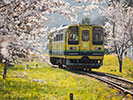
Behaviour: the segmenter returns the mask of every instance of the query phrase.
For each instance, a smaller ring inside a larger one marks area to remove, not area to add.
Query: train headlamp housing
[[[95,50],[101,50],[103,48],[99,47],[95,47]]]
[[[68,49],[72,50],[76,50],[76,47],[71,47]]]

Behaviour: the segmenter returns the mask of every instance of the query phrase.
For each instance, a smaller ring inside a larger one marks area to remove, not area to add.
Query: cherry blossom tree
[[[77,14],[81,14],[85,16],[89,16],[89,11],[98,7],[98,4],[101,4],[105,2],[105,0],[74,0],[78,3],[85,2],[90,2],[90,5],[77,6],[73,5],[73,7],[69,2],[62,0],[0,0],[0,45],[1,49],[0,50],[1,60],[5,65],[3,78],[5,78],[7,68],[7,64],[11,63],[15,63],[18,62],[19,58],[31,57],[30,55],[37,51],[38,48],[44,45],[40,42],[40,38],[46,38],[49,32],[56,30],[54,29],[56,28],[48,28],[45,24],[45,22],[52,21],[56,20],[51,16],[51,14],[56,13],[58,13],[73,23],[77,23]]]
[[[102,15],[108,19],[108,21],[105,25],[105,31],[108,35],[108,45],[111,50],[115,51],[116,54],[118,58],[119,62],[119,71],[122,72],[123,55],[123,54],[125,51],[126,50],[133,44],[132,42],[133,40],[132,35],[133,37],[133,9],[132,7],[128,7],[125,3],[124,5],[122,2],[111,1],[113,2],[110,2],[110,6],[107,7],[102,9],[103,11],[102,10]]]
[[[133,7],[133,0],[125,0],[125,3],[127,3],[127,5]]]

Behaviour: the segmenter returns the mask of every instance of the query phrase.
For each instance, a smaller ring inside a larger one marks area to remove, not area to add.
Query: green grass
[[[117,57],[116,57],[112,55],[106,55],[104,56],[104,60],[103,64],[104,62],[103,66],[100,67],[100,69],[94,71],[99,71],[108,73],[117,75],[125,78],[133,81],[133,60],[132,62],[129,58],[125,58],[123,61],[122,73],[119,72],[119,65]]]
[[[0,100],[69,100],[69,94],[72,93],[74,94],[74,100],[122,100],[123,97],[119,95],[115,95],[118,94],[118,90],[109,88],[106,84],[99,82],[99,81],[92,78],[90,78],[86,76],[70,72],[62,69],[54,68],[51,67],[44,63],[42,63],[38,61],[34,61],[29,63],[30,67],[30,68],[26,70],[25,69],[26,63],[18,65],[16,63],[15,67],[8,67],[8,71],[6,80],[3,80],[1,75],[0,76]],[[33,68],[36,65],[34,64],[39,64],[39,67],[41,66],[41,68]],[[3,68],[1,65],[0,70],[1,74],[3,69]],[[105,65],[105,69],[106,68],[108,69],[108,65],[107,67]],[[108,64],[110,66],[114,66],[109,64]],[[130,98],[130,95],[127,97]],[[102,69],[101,67],[100,71]]]

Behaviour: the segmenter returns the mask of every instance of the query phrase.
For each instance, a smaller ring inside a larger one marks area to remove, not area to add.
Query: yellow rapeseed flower
[[[48,95],[51,95],[50,91],[49,93],[48,91]]]
[[[67,96],[64,96],[63,99],[67,100]]]
[[[10,83],[11,87],[13,84],[11,81]]]
[[[84,81],[80,80],[80,84],[84,83],[82,82]]]
[[[41,86],[36,87],[39,89],[40,87]]]
[[[72,82],[73,81],[76,79],[72,78]]]
[[[33,91],[36,91],[36,88],[33,88]]]
[[[29,99],[31,96],[31,94],[29,94]]]
[[[4,83],[6,83],[6,80],[4,80]]]
[[[61,81],[58,83],[62,85],[64,83]]]
[[[100,87],[96,90],[101,91],[102,91],[102,87],[101,89]]]
[[[41,97],[40,100],[45,100],[44,97]]]
[[[101,96],[102,99],[104,99],[104,96]]]
[[[107,91],[105,94],[106,96],[110,95]]]
[[[68,77],[71,79],[72,77],[73,76]]]
[[[8,78],[6,78],[6,81],[9,82],[11,80]]]
[[[2,79],[3,78],[0,74],[0,79]]]
[[[37,93],[33,92],[33,96],[36,96],[36,94]]]
[[[111,100],[119,100],[117,99],[114,97],[113,96]]]
[[[58,90],[56,90],[55,93],[58,93]]]
[[[69,81],[70,79],[71,78],[67,78],[66,81]]]
[[[127,94],[127,97],[131,97],[131,94]]]
[[[118,90],[114,89],[112,91],[113,93],[117,93],[115,92]]]

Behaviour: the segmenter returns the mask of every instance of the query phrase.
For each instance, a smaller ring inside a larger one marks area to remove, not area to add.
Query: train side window
[[[62,39],[63,41],[63,34],[61,34]]]
[[[59,31],[60,35],[60,41],[62,41],[66,38],[64,36],[66,32],[66,29],[62,29]]]
[[[61,41],[61,34],[59,34],[59,41]]]
[[[60,41],[64,40],[63,39],[63,34],[60,34]]]
[[[55,41],[59,41],[59,35],[55,35],[57,36],[57,40]]]
[[[60,34],[58,34],[58,41],[60,41]]]
[[[63,37],[66,32],[66,29],[61,29],[63,30],[59,30],[53,33],[53,40],[51,40],[55,42],[58,41],[62,41],[66,38]]]

